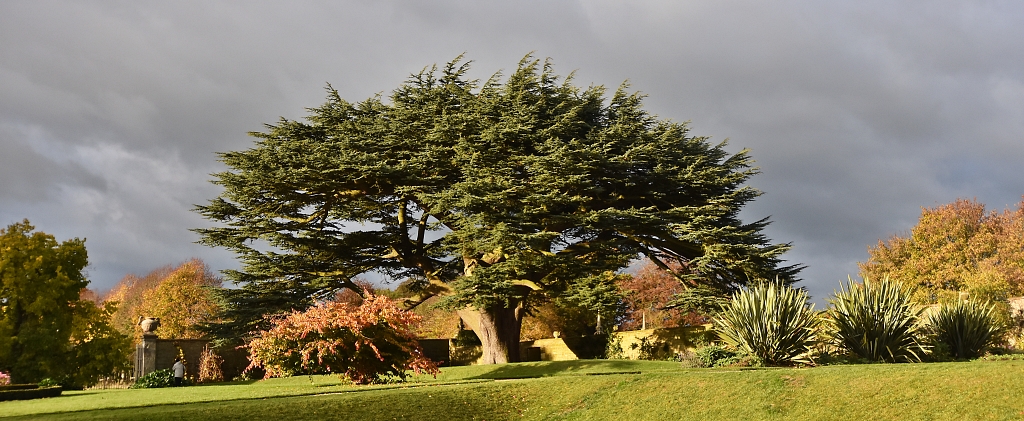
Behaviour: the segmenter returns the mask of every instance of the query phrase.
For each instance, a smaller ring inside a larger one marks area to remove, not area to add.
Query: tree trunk
[[[497,307],[475,310],[460,310],[459,313],[467,325],[474,331],[481,341],[482,345],[482,351],[481,364],[496,364],[520,361],[519,345],[523,313],[522,304],[511,308]]]
[[[525,312],[523,303],[530,292],[529,288],[525,286],[518,286],[518,299],[512,300],[506,305],[472,309],[459,310],[458,313],[465,323],[476,333],[482,344],[482,351],[481,364],[496,364],[520,361],[519,345],[521,333],[522,320]],[[482,258],[478,259],[471,256],[464,256],[464,276],[468,277],[472,276],[474,269],[481,264],[492,265],[503,259],[500,248],[494,252],[485,254]]]

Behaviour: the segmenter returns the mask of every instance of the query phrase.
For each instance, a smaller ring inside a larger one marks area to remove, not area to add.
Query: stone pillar
[[[138,378],[143,376],[156,370],[157,335],[153,334],[144,334],[140,343],[136,345],[135,377]]]
[[[137,379],[156,370],[157,352],[157,336],[155,331],[159,325],[159,318],[147,318],[139,317],[139,324],[143,332],[142,337],[142,341],[136,345],[134,374]]]

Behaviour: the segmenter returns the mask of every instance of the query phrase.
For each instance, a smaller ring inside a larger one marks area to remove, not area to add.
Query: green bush
[[[39,382],[38,385],[39,387],[43,388],[47,387],[60,386],[59,382],[50,378],[45,378]]]
[[[130,386],[131,389],[154,388],[174,387],[174,380],[173,371],[170,369],[162,369],[160,370],[156,370],[137,379],[135,383]],[[189,379],[183,377],[181,386],[190,385]]]
[[[808,304],[808,293],[777,283],[764,283],[736,293],[715,319],[716,327],[722,340],[742,353],[748,354],[768,365],[785,365],[801,360],[803,356],[817,340],[817,331],[820,324],[819,317]]]
[[[697,366],[705,368],[721,367],[731,365],[740,361],[742,357],[739,353],[719,345],[705,345],[694,350],[694,357],[697,361]]]
[[[923,309],[916,306],[912,301],[914,291],[913,287],[884,279],[878,283],[865,278],[863,284],[856,284],[851,278],[846,285],[841,285],[841,290],[829,301],[832,306],[828,312],[831,334],[836,346],[867,360],[891,362],[919,362],[926,348],[919,342],[919,323]]]
[[[620,335],[608,335],[608,341],[607,339],[603,359],[626,359],[625,353],[622,344],[622,339]]]
[[[952,357],[960,359],[978,358],[998,339],[1000,328],[994,312],[994,306],[990,304],[981,304],[974,301],[959,301],[952,304],[944,304],[935,312],[928,316],[928,330],[933,341],[937,345],[944,345]]]

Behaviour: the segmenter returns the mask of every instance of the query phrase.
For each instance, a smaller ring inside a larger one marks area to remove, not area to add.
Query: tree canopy
[[[215,321],[220,305],[214,292],[222,286],[222,280],[211,272],[208,266],[201,259],[192,259],[177,266],[168,265],[152,271],[144,276],[126,275],[103,299],[107,302],[117,302],[118,306],[111,318],[113,325],[122,332],[130,336],[138,337],[141,333],[138,323],[139,317],[160,317],[159,335],[164,338],[191,339],[203,337],[202,326]]]
[[[684,285],[680,284],[669,272],[663,270],[650,261],[645,261],[632,276],[625,277],[620,281],[619,285],[624,294],[625,314],[620,327],[626,330],[645,328],[666,328],[684,325],[696,325],[710,322],[710,312],[692,308],[679,308],[678,300],[685,291]],[[723,305],[727,303],[724,297],[719,301]]]
[[[999,302],[1024,293],[1024,199],[1015,210],[986,211],[985,205],[974,200],[959,199],[951,203],[923,209],[918,223],[905,235],[895,235],[869,249],[869,260],[860,264],[862,277],[877,279],[887,278],[918,286],[917,300],[929,304],[954,298],[962,291],[974,297]]]
[[[0,371],[10,373],[15,382],[33,382],[49,377],[71,387],[89,386],[102,376],[123,368],[127,361],[129,341],[109,326],[108,317],[113,307],[98,308],[93,302],[81,299],[80,295],[89,283],[82,272],[89,262],[83,239],[74,239],[58,243],[52,235],[34,231],[28,220],[0,229]]]
[[[681,270],[672,272],[685,285],[725,295],[755,279],[793,280],[800,267],[783,265],[780,257],[790,246],[771,243],[762,232],[768,218],[743,224],[737,213],[761,192],[744,184],[756,171],[746,149],[734,155],[705,137],[691,136],[687,124],[658,119],[642,109],[642,95],[628,92],[626,84],[607,97],[604,86],[578,87],[554,73],[551,63],[527,56],[507,78],[499,73],[482,82],[467,78],[469,64],[460,57],[439,69],[435,65],[414,74],[385,100],[380,95],[352,104],[329,86],[326,104],[310,109],[305,121],[283,119],[251,135],[257,138],[254,148],[220,154],[228,170],[214,175],[224,193],[196,210],[219,226],[196,230],[207,245],[231,249],[241,257],[243,268],[226,275],[243,287],[225,292],[229,308],[219,333],[254,331],[264,313],[304,308],[342,288],[357,288],[352,279],[372,271],[396,280],[414,278],[417,294],[403,303],[410,308],[432,296],[443,295],[448,306],[456,308],[485,344],[485,362],[517,360],[520,323],[532,297],[580,292],[575,285],[614,283],[614,273],[642,254],[666,271],[674,261]]]

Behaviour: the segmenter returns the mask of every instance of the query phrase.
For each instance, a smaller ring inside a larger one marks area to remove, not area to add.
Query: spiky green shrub
[[[986,303],[984,304],[973,301],[960,301],[950,304],[944,304],[928,317],[928,330],[935,344],[944,344],[948,349],[950,354],[956,358],[978,358],[997,339],[1001,329],[994,310],[994,305]]]
[[[767,365],[783,365],[801,360],[799,357],[806,352],[816,339],[819,319],[813,310],[813,306],[807,306],[808,297],[806,292],[776,283],[764,283],[736,293],[715,319],[716,327],[722,340],[742,352],[754,356]]]
[[[851,278],[846,285],[841,284],[841,290],[829,301],[831,305],[828,314],[831,335],[837,346],[862,358],[873,361],[898,362],[919,362],[925,350],[919,339],[921,314],[924,310],[912,303],[913,287],[886,279],[875,281],[865,278],[863,284],[856,284]]]

